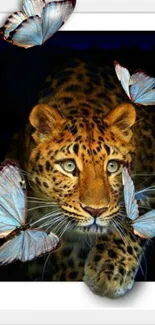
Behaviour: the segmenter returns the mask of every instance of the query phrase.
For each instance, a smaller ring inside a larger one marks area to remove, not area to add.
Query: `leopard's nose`
[[[81,207],[92,216],[95,218],[95,217],[99,217],[100,215],[108,210],[108,207],[104,207],[99,209],[95,209],[89,206],[85,206],[85,205],[81,203]]]

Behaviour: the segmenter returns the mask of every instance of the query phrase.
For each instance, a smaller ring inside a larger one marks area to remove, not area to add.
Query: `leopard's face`
[[[109,228],[112,218],[114,218],[119,209],[120,197],[122,186],[122,166],[130,163],[131,159],[131,153],[134,149],[131,140],[132,133],[130,129],[135,120],[135,112],[133,106],[126,104],[118,107],[105,117],[101,113],[97,115],[89,112],[86,117],[76,116],[72,119],[68,117],[62,118],[56,110],[46,105],[37,105],[33,110],[30,117],[30,121],[35,129],[33,136],[35,143],[34,149],[32,150],[29,162],[29,170],[31,173],[33,181],[39,188],[44,198],[49,201],[56,202],[61,209],[62,215],[74,221],[75,228],[79,231],[87,231],[100,233],[104,232]]]

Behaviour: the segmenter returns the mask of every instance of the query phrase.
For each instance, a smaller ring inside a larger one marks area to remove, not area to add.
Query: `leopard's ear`
[[[64,118],[63,118],[57,110],[51,106],[46,104],[37,104],[32,110],[29,117],[29,120],[35,131],[32,135],[33,138],[37,143],[46,139],[49,137],[51,137],[55,138],[60,131],[61,133],[62,127],[62,126],[65,122]]]
[[[133,105],[128,103],[125,103],[118,106],[117,106],[106,116],[104,120],[107,126],[107,133],[108,131],[109,135],[113,135],[116,139],[116,137],[121,139],[125,141],[124,142],[128,143],[130,141],[132,134],[131,128],[134,124],[136,119],[136,113],[135,109]]]

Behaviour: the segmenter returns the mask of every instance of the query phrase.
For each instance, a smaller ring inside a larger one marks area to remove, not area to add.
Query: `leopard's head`
[[[104,116],[102,111],[95,112],[87,109],[84,115],[71,111],[63,117],[55,108],[45,104],[40,104],[34,107],[30,115],[30,122],[34,129],[32,136],[34,144],[30,157],[28,169],[31,174],[33,182],[39,187],[40,195],[46,200],[57,204],[61,210],[62,216],[73,222],[75,228],[79,231],[87,231],[101,233],[107,230],[120,208],[120,194],[122,190],[122,166],[131,164],[132,153],[135,151],[132,139],[132,132],[131,128],[135,122],[136,116],[134,107],[130,104],[122,104],[116,107],[108,114]]]

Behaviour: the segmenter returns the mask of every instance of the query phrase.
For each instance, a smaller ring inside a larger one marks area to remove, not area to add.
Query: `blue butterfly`
[[[73,11],[75,6],[76,0],[64,0],[56,2],[57,1],[51,1],[47,3],[43,0],[23,0],[22,11],[17,12],[10,15],[1,30],[4,39],[9,42],[20,47],[29,48],[37,45],[41,45],[51,37],[55,33],[56,33],[69,17]]]
[[[149,76],[145,73],[141,71],[138,71],[134,73],[134,74],[130,76],[130,74],[128,70],[117,62],[116,61],[114,62],[116,74],[123,88],[127,95],[133,103],[135,103],[138,105],[145,105],[143,106],[151,105],[155,105],[155,78]]]
[[[153,238],[155,235],[155,210],[152,210],[148,212],[141,216],[139,216],[139,211],[137,201],[135,197],[135,189],[134,184],[130,176],[126,167],[124,167],[123,170],[122,174],[122,178],[124,189],[124,197],[125,205],[127,216],[131,221],[131,226],[132,224],[134,234],[137,235],[142,238]]]
[[[23,262],[31,260],[41,255],[56,249],[59,245],[59,240],[57,236],[52,233],[48,234],[43,231],[35,229],[30,228],[34,226],[26,223],[26,186],[25,181],[16,163],[12,161],[8,160],[1,166],[0,175],[0,238],[3,238],[4,244],[0,248],[0,264],[7,264],[12,262],[16,260],[19,260]]]

